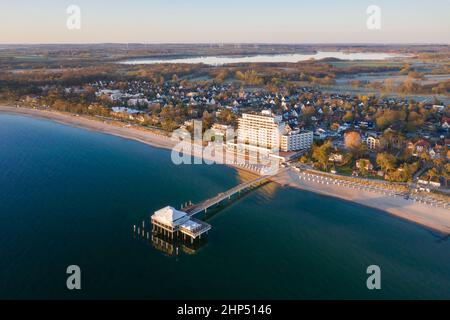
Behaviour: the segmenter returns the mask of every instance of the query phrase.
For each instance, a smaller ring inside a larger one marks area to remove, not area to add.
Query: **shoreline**
[[[162,135],[147,129],[134,126],[128,127],[122,122],[110,119],[106,120],[89,116],[79,115],[79,116],[68,113],[22,107],[13,107],[0,105],[0,113],[32,117],[52,121],[57,123],[100,133],[111,135],[125,139],[142,143],[160,149],[171,150],[176,146],[178,142],[174,141],[168,136]],[[238,170],[244,171],[256,175],[260,174],[248,168],[228,163],[223,164]],[[197,150],[192,150],[191,156],[195,156]],[[203,159],[208,159],[205,155]]]
[[[359,204],[368,207],[380,210],[397,217],[439,232],[445,235],[450,235],[450,210],[442,208],[436,208],[417,203],[414,203],[406,199],[396,198],[363,190],[354,190],[341,186],[318,184],[314,182],[300,181],[298,174],[292,170],[282,171],[284,172],[270,179],[277,184],[336,198]],[[109,120],[106,122],[99,119],[91,118],[52,111],[37,109],[11,107],[0,105],[0,113],[26,116],[44,119],[71,126],[111,135],[139,142],[153,147],[171,150],[177,143],[169,138],[171,137],[160,135],[147,129],[141,129],[137,127],[127,127],[118,121]],[[255,172],[242,167],[229,164],[224,164],[239,170],[246,171],[255,174]]]
[[[382,211],[383,213],[400,218],[405,221],[421,226],[440,233],[445,236],[450,235],[450,210],[438,207],[432,207],[399,197],[386,196],[381,194],[360,189],[354,189],[343,186],[321,184],[317,182],[300,179],[297,173],[291,170],[282,174],[274,179],[279,184],[297,189],[335,198],[354,203],[370,208]]]
[[[74,127],[116,136],[126,139],[137,141],[157,148],[170,149],[175,146],[175,142],[170,139],[170,137],[159,135],[149,130],[145,130],[134,127],[126,127],[126,125],[118,121],[108,120],[108,122],[93,117],[72,115],[68,113],[64,113],[56,111],[50,111],[39,109],[35,109],[19,107],[19,108],[0,105],[0,113],[27,116],[43,119]]]

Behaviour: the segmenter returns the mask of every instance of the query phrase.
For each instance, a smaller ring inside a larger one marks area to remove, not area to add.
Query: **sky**
[[[187,43],[445,43],[450,44],[450,0],[302,0],[164,0],[68,0],[0,0],[0,43]],[[367,28],[368,15],[366,11],[370,5],[376,5],[381,9],[380,30],[371,30]],[[77,5],[80,9],[80,29],[69,30],[66,25],[69,15],[66,11],[70,5]]]

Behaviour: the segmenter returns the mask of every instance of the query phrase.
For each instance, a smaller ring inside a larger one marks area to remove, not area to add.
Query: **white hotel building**
[[[313,142],[313,131],[305,131],[298,129],[297,130],[293,130],[281,135],[281,145],[280,147],[281,151],[294,151],[308,149],[310,148]]]
[[[282,121],[282,117],[273,115],[270,111],[264,111],[260,114],[254,114],[244,113],[238,121],[238,143],[271,150],[284,152],[297,151],[310,148],[313,142],[313,131],[292,130]]]

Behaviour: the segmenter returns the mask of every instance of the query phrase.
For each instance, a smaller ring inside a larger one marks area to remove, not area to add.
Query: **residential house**
[[[450,118],[444,117],[443,116],[441,123],[441,128],[448,131],[450,128]]]
[[[419,156],[424,152],[428,151],[430,147],[430,143],[428,141],[421,139],[414,144],[413,149],[413,153],[411,153],[415,156]]]
[[[377,150],[380,146],[380,142],[379,135],[374,133],[373,134],[369,134],[366,140],[367,145],[370,150]]]
[[[332,153],[331,155],[330,153],[329,160],[331,162],[339,162],[339,163],[343,161],[343,155],[339,153]]]
[[[356,161],[356,168],[359,169],[363,169],[367,171],[371,171],[375,168],[369,159],[360,159]]]

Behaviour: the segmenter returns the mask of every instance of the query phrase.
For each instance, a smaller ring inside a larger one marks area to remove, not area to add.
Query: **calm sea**
[[[152,212],[167,205],[177,206],[190,200],[199,201],[230,188],[246,178],[233,169],[221,166],[176,166],[171,164],[169,152],[119,138],[53,123],[19,116],[0,115],[0,298],[60,298],[67,299],[116,298],[171,299],[222,298],[288,299],[335,298],[450,298],[450,243],[447,239],[421,227],[372,209],[326,197],[270,184],[254,192],[207,218],[213,227],[207,242],[197,248],[178,245],[178,255],[171,255],[158,249],[150,240],[138,238],[132,233],[132,226],[148,219]],[[73,292],[66,289],[66,267],[77,264],[82,270],[82,291]],[[366,286],[368,265],[380,265],[382,290],[370,292]]]

